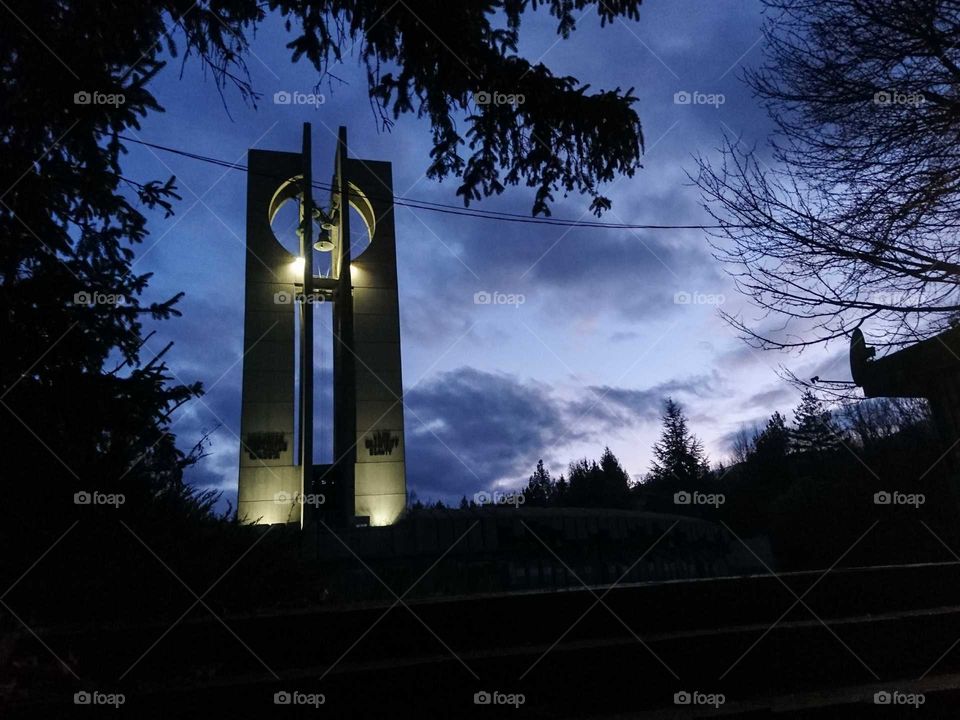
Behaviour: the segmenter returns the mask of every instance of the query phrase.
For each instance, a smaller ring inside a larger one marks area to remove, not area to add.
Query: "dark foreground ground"
[[[408,602],[349,609],[302,610],[258,616],[217,616],[203,609],[176,624],[68,630],[42,629],[17,641],[16,656],[35,659],[33,667],[20,665],[17,687],[0,716],[10,718],[109,717],[113,718],[286,717],[694,717],[718,715],[749,718],[959,717],[960,706],[960,562],[701,580],[648,583],[622,587]],[[77,670],[77,680],[51,660],[53,652]],[[74,693],[92,692],[90,706],[76,705]],[[119,708],[103,704],[111,693],[124,694]],[[890,692],[891,705],[875,704],[875,693]],[[675,693],[691,693],[692,704],[676,704]],[[291,704],[276,704],[276,693],[290,693]]]

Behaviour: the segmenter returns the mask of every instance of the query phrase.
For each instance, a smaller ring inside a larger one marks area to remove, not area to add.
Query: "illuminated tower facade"
[[[319,207],[313,200],[309,125],[305,125],[301,153],[249,150],[248,161],[244,344],[238,513],[245,522],[308,524],[312,513],[347,524],[387,525],[398,518],[406,504],[405,449],[392,171],[390,163],[348,158],[346,128],[340,128],[328,208]],[[332,302],[333,394],[333,464],[314,464],[313,348],[314,307],[318,302]],[[299,254],[290,253],[276,238],[270,225],[282,206],[291,201],[299,206]],[[351,253],[350,208],[356,211],[370,239],[360,254]],[[314,274],[314,251],[331,253],[329,274]]]

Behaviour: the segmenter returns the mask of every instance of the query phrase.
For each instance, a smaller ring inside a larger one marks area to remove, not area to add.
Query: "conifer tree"
[[[709,471],[708,462],[701,441],[688,430],[687,421],[679,404],[671,398],[667,398],[664,405],[663,426],[660,439],[653,447],[654,459],[649,480],[654,483],[663,483],[683,487],[695,487],[701,482]]]
[[[529,478],[527,487],[525,491],[525,504],[533,506],[542,507],[547,506],[551,501],[554,491],[553,482],[549,472],[544,466],[542,458],[540,459],[534,472]]]
[[[811,452],[815,453],[832,451],[838,448],[840,444],[840,431],[836,426],[829,411],[825,409],[821,401],[810,390],[806,390],[802,395],[800,403],[794,412],[795,418],[792,434],[792,447],[797,452]]]

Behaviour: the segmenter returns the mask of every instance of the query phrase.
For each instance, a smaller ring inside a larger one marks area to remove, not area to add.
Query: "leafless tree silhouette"
[[[726,138],[718,164],[699,157],[698,184],[710,213],[722,227],[711,240],[717,257],[728,266],[740,289],[762,310],[761,318],[726,317],[755,347],[802,347],[838,338],[868,319],[872,341],[891,348],[936,333],[958,316],[960,189],[960,2],[953,0],[765,0],[766,61],[745,78],[764,103],[777,128],[768,153],[742,147],[734,138]],[[772,317],[784,317],[784,327],[770,330]]]

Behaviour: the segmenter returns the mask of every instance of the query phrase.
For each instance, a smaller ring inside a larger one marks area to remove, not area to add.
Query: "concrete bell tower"
[[[248,161],[245,309],[238,517],[245,522],[308,524],[312,511],[341,524],[389,525],[397,520],[406,504],[405,449],[392,172],[390,163],[348,158],[346,128],[339,130],[329,208],[318,208],[312,197],[310,129],[306,123],[301,153],[249,150]],[[332,302],[333,392],[333,464],[320,465],[313,463],[313,309],[316,302]],[[288,252],[273,234],[270,223],[286,202],[299,203],[299,256]],[[350,207],[358,213],[369,236],[369,245],[355,257],[350,247]],[[329,276],[314,275],[313,251],[332,252]],[[295,357],[298,326],[300,351],[299,373]]]

